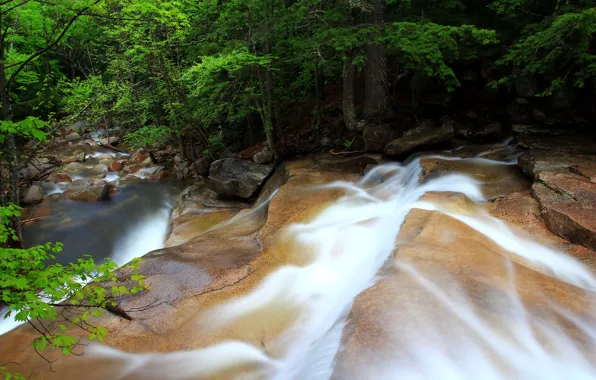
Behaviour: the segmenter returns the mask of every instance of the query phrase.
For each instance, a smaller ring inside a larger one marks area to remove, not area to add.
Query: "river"
[[[488,210],[494,200],[487,197],[491,184],[513,168],[515,160],[492,160],[481,154],[469,159],[450,156],[431,156],[436,160],[474,169],[463,173],[455,171],[420,181],[423,170],[420,157],[411,159],[407,164],[389,163],[377,166],[360,180],[319,181],[319,173],[297,163],[287,183],[259,208],[270,207],[265,224],[259,221],[258,238],[266,264],[250,263],[259,280],[237,292],[218,294],[218,300],[202,311],[192,302],[173,313],[187,313],[180,327],[154,336],[166,335],[169,345],[185,349],[157,352],[134,346],[133,353],[102,345],[88,347],[88,360],[101,362],[101,370],[95,378],[144,379],[328,379],[332,378],[459,379],[596,379],[596,310],[594,306],[596,283],[592,270],[560,249],[492,215]],[[95,247],[80,235],[93,228],[103,231],[105,249],[114,255],[117,238],[151,235],[168,208],[155,188],[130,186],[131,193],[155,196],[150,213],[134,211],[142,204],[129,194],[131,205],[104,207],[127,221],[102,230],[99,223],[86,223],[72,239],[82,250]],[[213,235],[232,248],[249,240],[258,216],[248,211],[221,226]],[[113,218],[93,209],[79,215],[98,215],[91,220],[107,222]],[[200,254],[198,243],[185,246],[189,254]],[[328,193],[342,195],[322,198],[311,194]],[[144,243],[123,246],[148,250]],[[208,232],[202,245],[211,247]],[[213,276],[197,271],[196,278]],[[209,336],[211,331],[224,331],[214,337]],[[208,256],[199,265],[208,266]],[[128,214],[137,218],[133,224]]]

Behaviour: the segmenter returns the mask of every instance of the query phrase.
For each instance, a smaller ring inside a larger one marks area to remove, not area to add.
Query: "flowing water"
[[[105,180],[119,187],[121,191],[111,194],[110,201],[100,202],[81,202],[64,199],[63,195],[68,183],[43,183],[45,199],[40,205],[34,206],[28,211],[43,215],[39,221],[25,225],[23,229],[23,239],[27,248],[48,242],[62,242],[65,249],[56,257],[56,261],[62,264],[70,263],[85,255],[90,255],[99,263],[109,257],[119,265],[124,265],[134,258],[163,247],[167,231],[169,217],[174,204],[174,198],[180,186],[175,183],[150,183],[141,180],[143,173],[139,173],[139,180],[121,181],[119,173],[109,172]],[[91,168],[99,163],[98,157],[108,154],[115,158],[122,156],[104,148],[83,146],[87,151],[86,168],[72,175],[73,180],[87,180],[96,178],[97,174]],[[0,321],[0,335],[13,329],[20,324],[10,319]],[[70,149],[83,149],[77,144]]]
[[[454,172],[419,184],[421,169],[419,157],[405,165],[387,164],[376,167],[357,183],[335,182],[307,191],[342,190],[344,195],[310,219],[285,227],[269,250],[273,256],[283,259],[279,266],[246,293],[197,315],[197,326],[209,326],[215,330],[237,323],[257,333],[271,329],[272,321],[285,328],[260,346],[241,339],[224,340],[200,349],[166,353],[127,353],[103,345],[88,346],[86,355],[119,368],[116,379],[210,379],[214,378],[271,379],[387,378],[404,379],[595,379],[596,310],[593,303],[596,280],[591,270],[568,255],[535,239],[487,213],[482,182],[467,175]],[[138,223],[129,223],[135,205],[116,212],[132,226],[124,234],[118,226],[106,226],[107,235],[119,236],[123,262],[130,251],[151,248],[135,244],[164,230],[159,207],[148,214],[138,214]],[[510,164],[477,157],[469,159],[442,157],[447,160],[462,160],[488,170]],[[129,188],[142,199],[142,188]],[[455,193],[464,195],[463,201],[453,201]],[[117,219],[107,214],[104,224]],[[225,223],[217,228],[226,228],[233,223]]]
[[[121,363],[124,367],[119,379],[199,378],[298,379],[362,378],[429,379],[596,379],[594,351],[596,309],[592,305],[596,281],[591,271],[570,256],[537,242],[485,211],[482,184],[469,176],[453,173],[419,185],[420,159],[414,159],[408,165],[388,164],[377,167],[358,183],[338,182],[320,187],[342,189],[346,194],[307,222],[294,224],[285,229],[273,249],[284,249],[285,262],[248,293],[217,306],[198,318],[215,330],[237,322],[256,331],[266,331],[274,318],[287,327],[271,341],[257,346],[241,340],[228,340],[202,349],[168,353],[133,354],[98,345],[90,349],[94,356]],[[447,223],[439,226],[446,236],[427,245],[395,242],[409,212],[439,213],[444,220],[458,221],[476,241],[471,252],[450,233]],[[341,336],[353,329],[358,336],[359,316],[368,314],[382,336],[354,348]],[[466,196],[466,208],[423,195],[429,193],[460,193]],[[470,159],[477,166],[511,165],[477,157]],[[372,306],[360,306],[361,298],[372,300]],[[386,292],[378,295],[381,305],[375,303],[376,291],[381,288]],[[391,294],[384,307],[382,297]],[[359,353],[354,357],[349,356],[352,349]]]

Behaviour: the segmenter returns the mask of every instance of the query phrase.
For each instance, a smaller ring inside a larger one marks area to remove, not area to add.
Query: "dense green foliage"
[[[70,354],[80,343],[80,339],[72,332],[78,329],[83,330],[90,341],[102,341],[108,332],[103,326],[93,324],[93,319],[102,316],[102,309],[121,315],[126,313],[119,306],[122,299],[127,296],[136,294],[147,288],[143,275],[139,274],[139,258],[119,269],[115,263],[109,260],[98,266],[91,257],[84,257],[66,266],[56,263],[51,263],[63,246],[59,243],[48,243],[26,249],[0,247],[0,302],[7,307],[4,318],[13,317],[16,321],[29,323],[41,335],[33,341],[33,347],[40,353],[50,347],[58,348],[65,354]],[[14,205],[0,207],[0,245],[18,237],[8,225],[11,218],[20,214],[21,208]],[[7,379],[13,374],[6,374]]]

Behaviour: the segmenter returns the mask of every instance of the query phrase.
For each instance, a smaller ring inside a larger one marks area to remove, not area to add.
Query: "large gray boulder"
[[[23,199],[23,203],[26,204],[35,204],[40,203],[43,199],[43,191],[41,187],[37,185],[33,185],[26,191]]]
[[[389,156],[398,157],[402,157],[421,149],[425,149],[434,147],[442,143],[452,140],[454,133],[453,123],[445,122],[441,127],[437,128],[432,121],[423,121],[412,130],[408,132],[402,137],[394,140],[385,146],[384,153]]]
[[[273,165],[262,165],[246,160],[234,158],[225,158],[212,163],[210,168],[208,180],[208,185],[210,189],[221,195],[229,197],[237,197],[247,199],[253,196],[272,172],[274,167]]]

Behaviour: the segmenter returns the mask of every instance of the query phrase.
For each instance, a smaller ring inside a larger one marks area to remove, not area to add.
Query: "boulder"
[[[77,191],[67,191],[65,194],[65,198],[73,201],[90,202],[106,201],[109,200],[110,189],[109,185],[106,184],[102,186],[97,186]]]
[[[596,250],[596,210],[596,184],[588,179],[575,174],[542,172],[538,176],[538,180],[532,187],[533,196],[538,200],[542,214],[548,228],[557,235],[564,238],[573,243],[582,245],[592,250]]]
[[[593,182],[596,182],[596,156],[575,154],[563,152],[557,152],[542,150],[534,150],[522,154],[518,159],[518,165],[527,176],[533,179],[537,179],[541,172],[574,173],[586,178]]]
[[[209,175],[209,173],[210,167],[213,161],[211,157],[209,156],[203,156],[198,159],[194,162],[193,162],[192,166],[195,171],[196,174],[205,177]]]
[[[273,165],[260,165],[250,161],[232,158],[227,158],[213,162],[210,168],[208,183],[210,189],[222,195],[230,197],[237,197],[247,199],[253,196],[272,172],[274,167]]]
[[[409,132],[402,137],[394,140],[385,146],[384,153],[389,156],[398,157],[403,157],[418,150],[431,148],[443,143],[450,141],[453,138],[454,132],[453,124],[446,122],[440,128],[436,128],[433,123],[427,122],[423,124],[424,120],[413,130]]]
[[[121,161],[114,161],[109,164],[108,169],[111,172],[118,172],[122,170],[124,166]]]
[[[179,164],[184,161],[184,159],[182,153],[179,153],[175,155],[174,160],[176,164]]]
[[[273,152],[272,152],[267,148],[265,148],[261,151],[256,153],[253,157],[253,161],[258,164],[267,164],[272,162],[274,157],[273,156]]]
[[[100,161],[99,159],[99,164],[105,165],[109,167],[112,164],[113,160],[111,159],[101,159]]]
[[[65,140],[68,141],[72,141],[77,140],[81,138],[80,134],[76,132],[73,132],[65,136]]]
[[[100,164],[94,166],[90,171],[90,175],[98,176],[102,178],[106,177],[108,172],[108,166],[100,163]]]
[[[25,193],[22,202],[29,205],[40,203],[43,199],[43,191],[41,187],[37,185],[32,185]]]
[[[60,173],[57,172],[53,173],[48,177],[49,181],[56,183],[72,182],[72,179],[70,175],[66,173]]]
[[[367,125],[364,130],[363,135],[365,146],[365,151],[370,152],[378,153],[382,152],[385,146],[396,138],[397,134],[395,130],[388,124],[382,124],[380,125]]]

